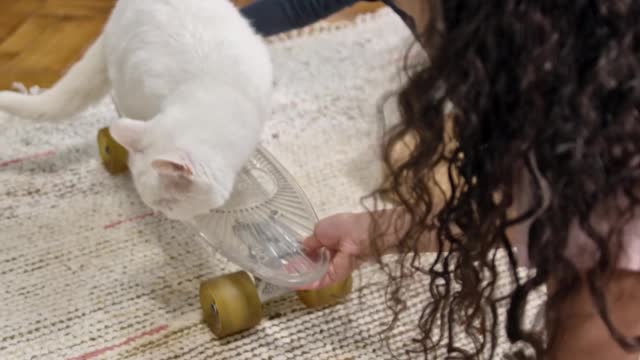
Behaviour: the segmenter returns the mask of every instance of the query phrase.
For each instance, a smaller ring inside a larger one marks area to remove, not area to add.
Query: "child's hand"
[[[364,262],[370,257],[369,229],[370,218],[368,213],[345,213],[331,216],[319,221],[316,225],[313,235],[305,239],[303,243],[305,251],[309,254],[314,254],[322,248],[328,249],[331,255],[330,264],[327,272],[322,279],[304,288],[313,289],[323,288],[337,282],[345,279]]]

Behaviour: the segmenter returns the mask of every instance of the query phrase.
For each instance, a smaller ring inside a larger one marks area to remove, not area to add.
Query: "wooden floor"
[[[0,0],[0,89],[8,89],[14,81],[24,82],[27,86],[37,85],[48,88],[74,63],[101,31],[103,25],[116,0]],[[350,19],[356,14],[377,9],[381,4],[359,4],[331,17],[329,21],[342,21]],[[234,0],[240,7],[253,0]]]

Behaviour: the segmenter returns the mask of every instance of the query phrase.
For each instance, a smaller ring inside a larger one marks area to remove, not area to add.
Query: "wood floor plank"
[[[74,63],[79,59],[86,49],[99,34],[114,5],[117,0],[0,0],[0,89],[6,89],[15,81],[24,82],[27,86],[37,85],[49,88]],[[346,21],[361,13],[373,11],[383,6],[380,2],[357,4],[329,18],[329,21]],[[233,0],[237,6],[244,6],[252,2],[252,0]]]
[[[60,75],[46,68],[33,69],[15,68],[0,68],[0,90],[5,90],[10,89],[13,82],[20,82],[29,87],[36,85],[46,87],[48,87],[53,84],[58,80]]]
[[[366,2],[368,3],[360,3],[356,4],[337,13],[329,17],[326,21],[349,21],[353,19],[357,16],[363,13],[367,13],[375,11],[379,9],[385,5],[380,2],[376,2],[372,3]]]
[[[47,31],[38,32],[29,32],[29,42],[19,42],[20,38],[15,43],[23,45],[23,49],[7,63],[0,67],[0,87],[5,88],[15,81],[46,87],[51,86],[72,64],[76,62],[101,31],[104,20],[99,18],[75,17],[70,18],[47,16],[36,16],[29,19],[30,23],[46,24]]]
[[[0,13],[0,42],[1,42],[10,35],[26,20],[35,13],[41,7],[45,0],[23,0],[19,1],[13,0],[0,0],[0,9],[3,9]]]
[[[103,16],[110,13],[116,1],[111,0],[95,0],[91,1],[83,0],[47,0],[46,2],[40,11],[41,14],[64,16]]]
[[[33,42],[44,34],[49,31],[55,30],[55,26],[61,21],[59,17],[45,16],[33,16],[28,18],[11,34],[0,44],[0,53],[7,55],[16,55],[31,48],[32,48]]]
[[[2,9],[2,13],[7,15],[24,14],[30,14],[42,7],[46,0],[18,0],[20,1],[12,0],[0,0],[0,8]]]

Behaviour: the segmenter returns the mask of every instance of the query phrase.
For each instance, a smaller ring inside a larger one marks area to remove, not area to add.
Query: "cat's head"
[[[129,151],[129,168],[138,192],[143,202],[154,210],[162,212],[169,218],[177,220],[187,220],[221,206],[228,198],[232,190],[234,178],[232,173],[221,170],[213,160],[215,156],[208,154],[206,147],[198,147],[198,144],[177,144],[175,140],[176,135],[154,127],[153,123],[126,119],[118,119],[109,129],[113,138]]]

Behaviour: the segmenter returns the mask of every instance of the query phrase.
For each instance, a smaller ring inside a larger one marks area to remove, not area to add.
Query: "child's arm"
[[[363,263],[375,257],[376,253],[388,254],[396,252],[398,242],[407,230],[409,225],[408,219],[405,212],[400,209],[378,211],[372,214],[364,213],[343,213],[327,217],[317,223],[313,235],[303,241],[306,252],[312,254],[324,247],[332,252],[331,264],[324,278],[308,287],[313,288],[321,288],[345,279]],[[425,234],[415,247],[418,252],[433,252],[438,250],[438,245],[431,234]],[[382,234],[373,237],[378,241],[377,246],[372,245],[370,234],[373,215],[379,225]]]
[[[251,21],[257,32],[265,36],[269,36],[303,27],[314,23],[358,2],[358,0],[258,0],[241,9],[242,14]]]
[[[241,9],[241,13],[250,21],[258,33],[264,36],[270,36],[296,29],[312,24],[360,1],[372,2],[376,0],[257,0]],[[416,28],[415,15],[419,25],[423,25],[422,20],[426,17],[426,0],[403,0],[399,1],[389,0],[381,0],[388,6],[415,32]]]

